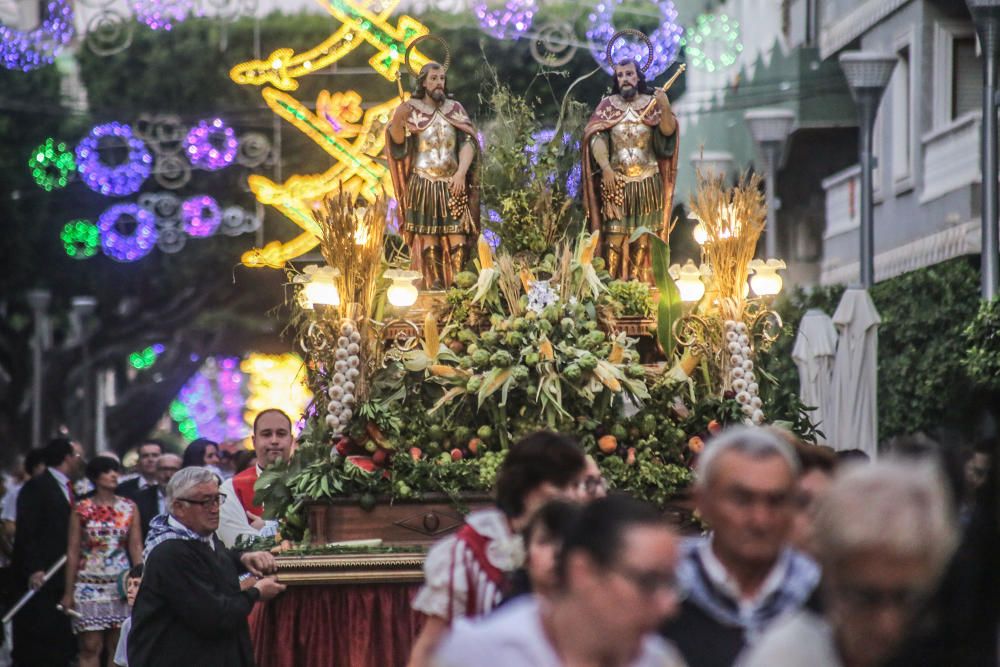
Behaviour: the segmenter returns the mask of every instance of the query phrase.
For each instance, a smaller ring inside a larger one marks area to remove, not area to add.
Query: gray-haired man
[[[779,615],[799,609],[811,596],[819,580],[819,569],[809,558],[787,546],[793,518],[793,496],[799,470],[798,460],[790,445],[766,428],[733,428],[709,442],[698,463],[695,500],[701,516],[713,531],[706,537],[685,542],[677,575],[685,597],[680,614],[663,628],[663,634],[674,641],[689,664],[704,667],[727,667],[733,664],[744,646],[753,642]]]
[[[132,626],[128,641],[128,663],[150,667],[181,665],[250,667],[254,665],[246,616],[258,600],[270,600],[286,588],[269,575],[275,571],[274,557],[264,552],[237,554],[228,551],[214,534],[219,524],[219,508],[223,500],[216,475],[206,468],[190,467],[175,473],[167,486],[166,500],[169,514],[153,518],[146,542],[144,578],[132,614]],[[244,569],[259,578],[252,588],[241,592],[238,577]]]

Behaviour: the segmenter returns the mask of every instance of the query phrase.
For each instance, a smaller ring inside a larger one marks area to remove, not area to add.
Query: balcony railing
[[[981,116],[977,111],[961,116],[942,128],[929,132],[922,137],[923,149],[923,186],[920,196],[920,203],[924,203],[938,198],[960,188],[981,182],[980,139]]]
[[[825,199],[825,222],[824,239],[828,239],[856,229],[860,223],[860,165],[853,165],[823,180],[822,186],[826,194]]]

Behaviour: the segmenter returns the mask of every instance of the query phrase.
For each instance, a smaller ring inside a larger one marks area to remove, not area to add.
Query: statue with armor
[[[451,284],[466,263],[471,240],[479,234],[479,188],[477,165],[479,149],[476,129],[462,105],[447,94],[446,77],[450,56],[446,56],[445,63],[429,62],[417,72],[410,65],[410,52],[421,39],[431,38],[445,44],[441,38],[426,36],[413,41],[407,49],[406,64],[416,78],[416,85],[411,97],[397,108],[386,129],[386,155],[401,216],[403,236],[411,250],[414,268],[422,272],[424,289],[441,289]]]
[[[649,89],[644,75],[652,60],[652,45],[640,31],[624,30],[617,33],[607,45],[606,58],[614,73],[612,94],[602,99],[585,128],[582,149],[584,198],[591,231],[600,231],[602,238],[602,254],[611,277],[624,280],[633,279],[651,282],[649,239],[643,236],[630,244],[629,238],[636,229],[644,227],[662,235],[668,228],[677,170],[678,125],[665,92],[660,89]],[[612,60],[612,47],[623,34],[639,35],[646,43],[650,55],[642,68],[633,60],[616,63]]]

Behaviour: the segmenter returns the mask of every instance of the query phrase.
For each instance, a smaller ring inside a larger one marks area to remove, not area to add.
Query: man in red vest
[[[253,504],[254,486],[262,470],[279,460],[287,461],[290,456],[293,442],[291,420],[281,409],[271,408],[259,412],[254,421],[252,439],[256,457],[256,465],[245,470],[222,484],[219,492],[227,496],[220,510],[220,524],[216,534],[231,549],[240,535],[253,537],[265,535],[276,527],[262,518],[264,508]]]

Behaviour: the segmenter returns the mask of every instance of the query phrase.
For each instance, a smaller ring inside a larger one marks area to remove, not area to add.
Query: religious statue
[[[659,234],[666,233],[671,212],[677,165],[678,124],[664,89],[649,89],[644,75],[652,60],[652,46],[646,36],[635,30],[618,31],[607,45],[606,57],[614,72],[612,94],[602,99],[584,130],[582,161],[585,206],[592,230],[602,234],[602,254],[611,277],[624,280],[636,279],[651,283],[649,239],[644,235],[630,243],[629,238],[637,228],[645,227]],[[612,47],[623,34],[639,35],[645,42],[650,54],[641,68],[631,59],[616,64],[612,59]]]
[[[462,105],[447,93],[446,78],[451,55],[445,57],[445,63],[429,62],[417,72],[410,66],[409,53],[418,42],[429,37],[445,44],[441,38],[426,36],[413,41],[407,49],[406,64],[416,78],[415,89],[411,97],[397,108],[387,127],[386,153],[401,217],[404,238],[410,247],[414,268],[422,272],[424,289],[441,289],[451,284],[466,263],[471,240],[478,234],[480,211],[477,161],[479,150],[476,128]]]

